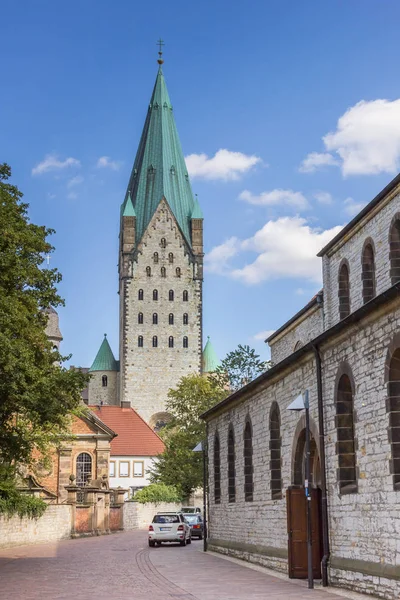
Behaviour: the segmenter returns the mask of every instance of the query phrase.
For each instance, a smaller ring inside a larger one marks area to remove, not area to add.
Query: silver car
[[[186,522],[183,513],[178,513],[160,512],[155,515],[149,527],[148,536],[149,534],[148,542],[149,546],[153,548],[156,544],[160,545],[164,542],[179,542],[181,546],[185,546],[191,543],[191,530],[190,525]]]

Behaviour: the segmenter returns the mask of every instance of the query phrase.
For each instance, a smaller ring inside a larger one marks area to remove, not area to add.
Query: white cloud
[[[78,176],[74,177],[68,181],[67,186],[69,188],[74,187],[81,184],[84,180],[85,179],[81,176]]]
[[[263,192],[259,195],[253,195],[250,191],[246,190],[242,191],[239,198],[249,203],[250,204],[262,206],[280,206],[285,205],[292,206],[299,210],[305,209],[309,209],[309,204],[304,195],[300,192],[296,192],[292,190],[276,189],[267,192]]]
[[[363,209],[366,204],[365,202],[356,202],[353,198],[349,197],[348,198],[344,200],[344,212],[347,216],[352,217],[353,217],[357,214]]]
[[[323,191],[319,190],[314,193],[313,196],[319,203],[329,205],[327,204],[332,204],[333,200],[332,195],[328,192]]]
[[[323,167],[332,166],[338,165],[339,163],[331,154],[327,153],[321,153],[313,152],[309,153],[299,166],[299,171],[303,173],[310,173],[315,171]]]
[[[300,287],[295,290],[295,294],[298,295],[303,295],[305,294],[305,290],[304,289]]]
[[[311,227],[304,218],[298,217],[282,217],[276,220],[270,220],[250,238],[242,240],[231,238],[224,243],[214,248],[206,257],[206,265],[208,270],[212,272],[227,275],[249,285],[254,285],[264,281],[274,279],[298,278],[320,284],[321,280],[321,260],[315,256],[343,227],[339,226],[326,230]],[[240,268],[233,268],[230,263],[231,259],[245,252],[253,252],[257,254],[256,259]]]
[[[77,199],[78,195],[74,192],[70,192],[67,194],[67,198],[70,200],[74,200]]]
[[[325,165],[340,164],[343,176],[354,175],[366,175],[384,173],[396,173],[400,168],[400,99],[394,100],[379,99],[371,101],[362,100],[348,109],[338,120],[336,130],[328,133],[322,138],[327,152],[321,154],[314,152],[308,155],[299,168],[303,172],[311,172]]]
[[[96,166],[98,168],[108,168],[115,171],[119,170],[121,166],[121,162],[112,160],[107,156],[103,156],[98,159]]]
[[[80,167],[80,161],[76,159],[71,157],[67,158],[63,161],[58,159],[57,155],[53,154],[48,154],[43,161],[37,164],[32,170],[32,175],[39,175],[51,171],[63,169],[70,167]]]
[[[266,330],[258,333],[253,336],[253,339],[259,341],[259,340],[264,341],[276,331],[274,330]]]
[[[244,174],[261,162],[261,158],[254,155],[247,155],[240,152],[233,152],[226,149],[219,149],[211,159],[205,154],[192,154],[185,157],[186,165],[190,176],[211,180],[237,180]]]

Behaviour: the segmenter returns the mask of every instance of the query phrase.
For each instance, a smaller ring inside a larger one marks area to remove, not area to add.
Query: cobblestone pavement
[[[63,541],[57,544],[46,544],[18,547],[0,551],[0,600],[91,600],[148,600],[152,599],[207,600],[307,600],[338,600],[338,596],[320,590],[308,591],[305,582],[292,583],[246,567],[215,555],[202,552],[202,542],[196,541],[184,548],[176,545],[148,548],[146,531],[135,531],[107,536]]]

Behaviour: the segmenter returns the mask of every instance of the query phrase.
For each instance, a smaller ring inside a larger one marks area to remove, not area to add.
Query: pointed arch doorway
[[[305,494],[305,477],[306,447],[305,422],[304,415],[299,421],[295,433],[292,454],[292,484],[286,491],[288,541],[288,572],[289,578],[307,579],[307,500]],[[311,432],[310,443],[310,479],[309,484],[311,496],[312,549],[313,563],[313,576],[316,580],[321,578],[321,562],[323,554],[321,532],[321,496],[320,483],[321,479],[320,462],[320,456],[318,446],[318,430],[310,418],[310,428]]]

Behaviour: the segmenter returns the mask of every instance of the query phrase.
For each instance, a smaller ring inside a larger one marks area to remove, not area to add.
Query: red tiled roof
[[[133,408],[124,408],[117,406],[92,406],[88,407],[95,415],[118,435],[111,442],[111,456],[156,456],[164,451],[165,445],[161,439],[138,414]]]

